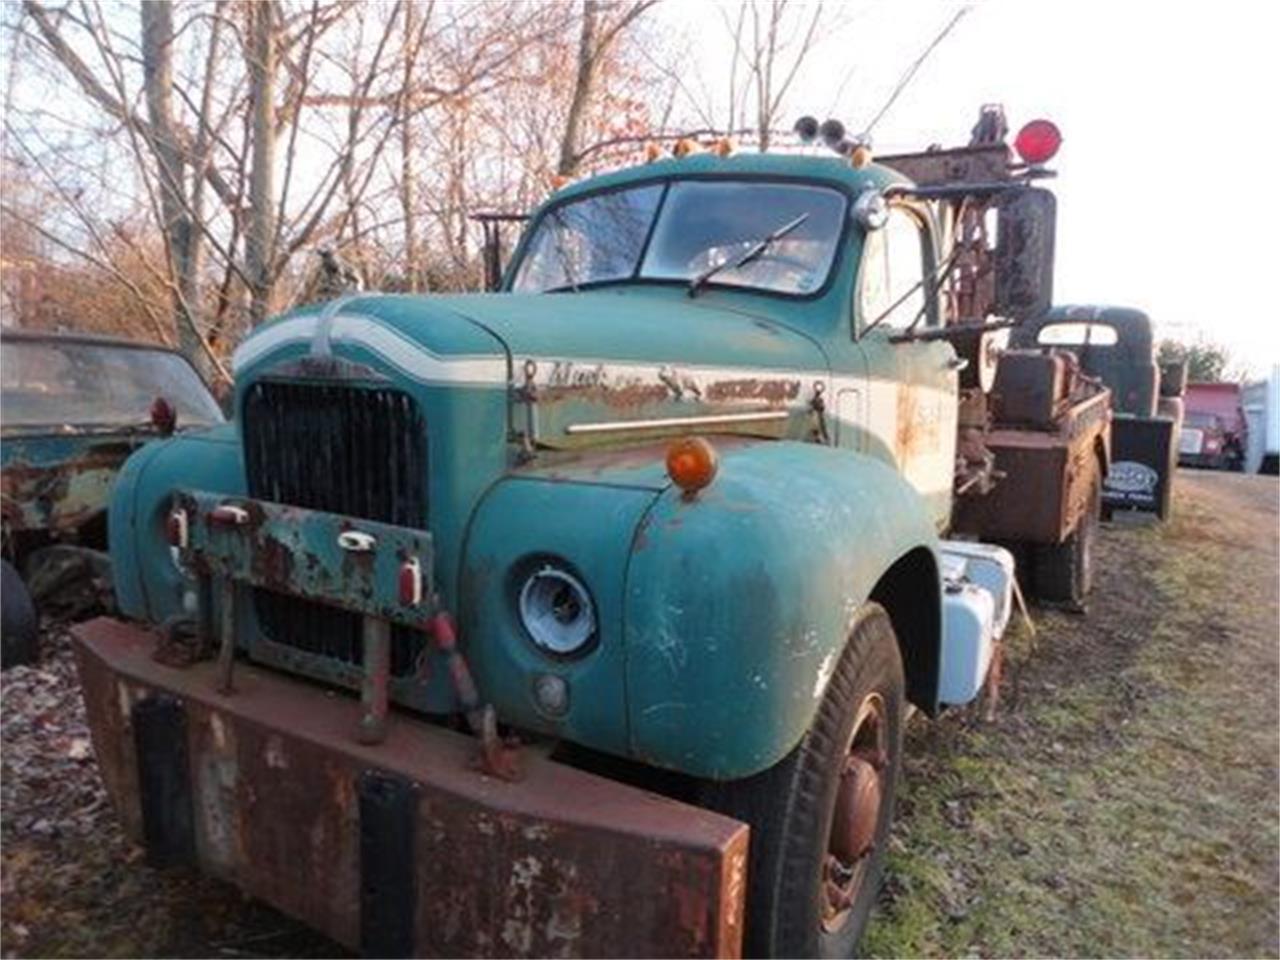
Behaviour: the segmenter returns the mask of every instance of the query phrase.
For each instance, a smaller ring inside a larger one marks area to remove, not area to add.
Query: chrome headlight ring
[[[594,644],[598,626],[595,608],[589,592],[579,579],[562,565],[546,561],[526,577],[519,591],[517,607],[521,624],[537,648],[554,657],[574,657],[587,652]]]

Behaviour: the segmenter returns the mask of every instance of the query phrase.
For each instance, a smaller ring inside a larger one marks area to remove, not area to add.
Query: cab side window
[[[926,308],[925,279],[927,270],[926,235],[916,218],[903,207],[893,207],[884,228],[867,234],[864,243],[858,293],[862,330],[872,324],[892,330],[902,330],[912,325]],[[927,312],[917,325],[931,325],[933,317]]]

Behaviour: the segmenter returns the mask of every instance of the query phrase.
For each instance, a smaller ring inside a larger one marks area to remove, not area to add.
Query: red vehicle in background
[[[1180,437],[1179,465],[1238,471],[1242,469],[1246,447],[1247,430],[1242,403],[1242,387],[1235,383],[1188,383],[1184,397],[1185,415]]]

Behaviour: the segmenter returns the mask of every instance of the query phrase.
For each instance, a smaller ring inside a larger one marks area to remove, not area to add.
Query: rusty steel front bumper
[[[220,694],[213,662],[178,669],[153,661],[154,634],[141,627],[102,617],[75,628],[76,654],[100,770],[128,834],[146,845],[153,863],[193,862],[354,949],[381,956],[737,956],[741,952],[748,828],[734,820],[530,754],[517,784],[484,775],[471,767],[476,740],[411,717],[393,714],[384,743],[364,746],[351,736],[361,712],[358,701],[248,664],[238,670],[234,693]]]

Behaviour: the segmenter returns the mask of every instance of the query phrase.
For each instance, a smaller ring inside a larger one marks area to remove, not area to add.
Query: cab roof
[[[820,180],[843,186],[855,195],[868,186],[881,188],[889,184],[909,182],[893,169],[874,163],[856,170],[846,159],[840,157],[773,153],[743,152],[724,157],[711,153],[699,153],[680,158],[672,157],[632,166],[575,181],[552,195],[547,202],[553,202],[603,190],[668,178],[713,176],[807,180]]]

